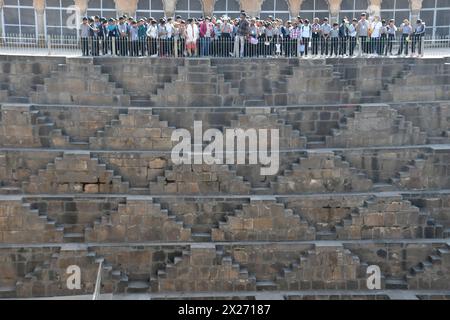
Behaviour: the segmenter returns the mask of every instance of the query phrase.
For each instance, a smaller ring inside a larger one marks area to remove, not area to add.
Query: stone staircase
[[[336,229],[337,239],[397,239],[413,239],[421,236],[422,231],[425,227],[426,219],[421,214],[419,208],[412,205],[410,201],[403,200],[399,194],[398,196],[380,196],[372,197],[364,201],[363,205],[359,207],[339,224],[335,226]]]
[[[297,260],[284,267],[281,272],[276,278],[276,286],[272,287],[272,290],[278,287],[278,290],[308,290],[327,289],[332,290],[341,289],[341,290],[356,286],[356,288],[363,287],[361,282],[365,282],[365,276],[361,276],[365,273],[366,264],[360,262],[359,257],[355,255],[349,250],[344,248],[340,245],[327,245],[315,245],[312,249],[304,251]],[[333,281],[326,281],[322,280],[322,274],[326,274],[326,278],[333,279]]]
[[[408,165],[402,167],[401,171],[397,173],[395,177],[391,178],[391,183],[399,188],[405,188],[415,190],[426,189],[428,186],[428,179],[427,175],[423,173],[428,160],[428,155],[424,154],[420,154],[418,158],[410,161]]]
[[[87,63],[86,59],[78,58],[67,58],[65,64],[58,64],[51,73],[50,77],[45,79],[43,85],[36,85],[36,92],[31,92],[31,99],[32,103],[44,104],[93,105],[126,106],[130,106],[130,96],[125,94],[122,88],[119,88],[115,82],[111,82],[108,74],[102,73],[100,66],[94,65],[92,61]]]
[[[430,288],[450,289],[450,279],[449,275],[450,267],[450,244],[448,243],[440,248],[436,248],[432,254],[427,257],[427,260],[421,262],[417,265],[411,268],[406,276],[405,282],[407,283],[409,289],[425,288],[432,289]],[[444,279],[437,277],[442,275]]]
[[[311,240],[315,238],[315,229],[309,226],[307,222],[302,220],[299,216],[294,214],[292,209],[286,209],[284,204],[278,202],[274,199],[268,199],[260,200],[256,198],[252,198],[249,204],[244,204],[241,209],[235,210],[233,215],[228,215],[225,221],[220,221],[218,228],[212,229],[212,239],[215,241],[268,241]]]
[[[145,108],[133,108],[127,108],[127,113],[120,114],[118,119],[112,120],[110,124],[106,126],[103,130],[97,131],[96,136],[89,139],[89,147],[94,150],[98,149],[129,150],[171,150],[174,144],[171,140],[172,132],[176,129],[173,127],[169,127],[168,122],[160,120],[158,115],[154,115],[151,109]]]
[[[398,112],[387,105],[373,104],[366,104],[360,106],[358,111],[355,111],[352,116],[343,118],[338,129],[332,129],[332,135],[326,137],[326,143],[327,147],[341,147],[345,148],[356,147],[367,145],[375,146],[392,145],[410,145],[425,144],[426,140],[426,134],[417,127],[414,127],[410,121],[406,121],[404,116],[398,114]]]
[[[131,197],[133,198],[127,198],[125,203],[119,204],[118,211],[107,215],[103,215],[94,222],[93,226],[85,229],[86,240],[92,242],[128,242],[151,241],[189,241],[191,238],[191,229],[185,226],[183,222],[178,220],[176,216],[172,214],[166,209],[161,209],[161,205],[148,198]]]
[[[121,176],[116,176],[113,170],[107,170],[106,165],[100,164],[98,158],[91,158],[90,152],[77,151],[73,152],[66,151],[62,158],[57,157],[53,163],[49,163],[45,169],[40,169],[37,175],[32,175],[29,180],[22,183],[22,190],[26,193],[122,193],[126,193],[130,190],[128,182],[123,182]]]
[[[163,176],[158,176],[156,182],[149,182],[150,194],[215,194],[236,192],[240,194],[249,194],[251,190],[251,186],[249,182],[244,181],[244,177],[238,176],[233,166],[225,165],[197,165],[173,165],[171,169],[166,169]]]
[[[184,107],[195,106],[199,107],[216,106],[230,106],[234,105],[234,100],[239,94],[236,90],[232,88],[230,83],[225,82],[224,77],[217,72],[217,67],[212,66],[209,59],[195,59],[191,60],[186,60],[184,66],[178,66],[178,78],[170,83],[165,83],[163,88],[157,89],[157,93],[150,98],[159,106],[172,107]]]
[[[159,292],[171,292],[175,291],[192,292],[205,292],[220,288],[219,291],[233,291],[237,290],[246,291],[254,291],[256,288],[256,280],[254,276],[249,275],[248,270],[233,262],[233,258],[225,254],[223,250],[218,249],[214,244],[192,244],[189,251],[184,249],[181,256],[175,257],[173,263],[167,264],[165,268],[158,270],[155,280],[157,283]],[[190,279],[190,281],[185,280]]]
[[[304,156],[299,159],[297,163],[293,163],[289,169],[284,171],[282,175],[277,176],[276,181],[271,183],[271,187],[275,194],[297,193],[328,192],[363,191],[369,191],[372,187],[372,182],[365,174],[361,173],[355,168],[351,168],[349,163],[343,160],[340,156],[336,156],[332,151],[307,151]]]

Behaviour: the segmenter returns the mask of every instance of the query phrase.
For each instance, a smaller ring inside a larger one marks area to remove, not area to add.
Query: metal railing
[[[202,38],[190,43],[183,38],[161,39],[143,38],[132,41],[129,37],[121,38],[81,38],[74,36],[55,36],[39,37],[21,34],[23,35],[7,35],[0,38],[0,53],[51,55],[127,56],[138,57],[247,57],[253,58],[331,56],[376,56],[411,55],[440,56],[445,55],[450,56],[450,37],[433,38],[429,37],[406,37],[398,36],[394,39],[386,38],[327,38],[292,39],[279,37],[238,37],[224,36],[213,38]]]

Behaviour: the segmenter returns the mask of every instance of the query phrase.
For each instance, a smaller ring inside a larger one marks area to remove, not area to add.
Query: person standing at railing
[[[284,25],[281,28],[281,33],[283,46],[283,50],[286,57],[290,57],[292,55],[290,41],[290,37],[292,26],[292,25],[291,21],[286,21]]]
[[[87,17],[84,17],[80,26],[80,37],[81,41],[82,55],[85,56],[89,56],[89,39],[91,35],[91,26],[89,25],[89,21]]]
[[[423,38],[425,34],[425,29],[426,29],[425,25],[421,19],[418,19],[415,26],[413,35],[412,36],[412,54],[415,55],[416,49],[416,44],[418,48],[418,54],[421,58],[423,55],[423,47],[422,49],[423,42]]]
[[[336,22],[335,22],[330,32],[330,38],[331,44],[330,57],[334,56],[332,55],[334,54],[336,58],[339,54],[339,24]]]
[[[290,36],[288,40],[289,44],[291,48],[291,56],[297,57],[299,52],[298,43],[301,36],[301,25],[298,20],[297,20],[293,22],[292,28],[290,32]]]
[[[152,57],[156,56],[157,54],[157,46],[158,32],[158,28],[156,20],[152,19],[147,31],[148,43],[148,55]]]
[[[341,56],[345,56],[347,55],[347,51],[348,31],[348,22],[349,24],[347,17],[345,17],[339,26],[339,55]]]
[[[92,36],[92,55],[95,56],[99,56],[100,54],[100,38],[102,34],[101,35],[102,24],[99,16],[95,16],[92,22],[92,20],[91,19],[93,33]]]
[[[395,20],[394,19],[390,19],[387,28],[387,42],[385,54],[387,57],[388,53],[389,55],[393,55],[392,51],[393,49],[393,44],[395,41],[396,37],[396,33],[398,29],[395,24]]]
[[[233,27],[231,23],[229,22],[229,18],[225,16],[222,18],[223,22],[220,27],[221,35],[220,33],[221,49],[221,56],[228,57],[232,51],[232,39]]]
[[[371,32],[370,38],[370,54],[374,55],[378,55],[380,50],[380,41],[381,35],[382,23],[379,16],[375,16],[370,28]]]
[[[96,27],[96,26],[95,22],[93,18],[89,18],[89,23],[91,27],[90,33],[91,47],[91,55],[94,56],[98,56],[98,37],[97,39],[98,30]]]
[[[328,19],[326,16],[323,20],[323,24],[321,26],[321,56],[328,56],[329,51],[330,33],[332,29],[332,26],[328,23]]]
[[[120,16],[119,21],[118,29],[119,35],[119,51],[121,56],[124,56],[128,55],[128,27],[126,23],[125,22],[125,18]]]
[[[412,28],[408,19],[405,19],[403,23],[401,25],[399,29],[402,34],[400,45],[400,47],[398,53],[399,56],[403,54],[403,52],[406,57],[408,53],[410,38],[412,33]]]
[[[357,41],[357,30],[358,20],[355,18],[353,18],[352,23],[348,25],[348,29],[349,45],[349,55],[350,57],[354,57],[354,51],[356,47]]]
[[[215,37],[214,36],[214,26],[211,21],[211,19],[208,15],[200,25],[200,56],[209,56],[210,54],[211,38]]]
[[[138,52],[139,50],[139,55],[144,56],[145,56],[147,51],[146,44],[146,36],[147,28],[146,19],[140,19],[138,23],[138,31],[139,45]]]
[[[107,27],[108,21],[104,18],[102,16],[101,21],[101,23],[99,27],[99,40],[101,41],[102,55],[106,55],[108,52],[107,42],[106,37],[107,39]]]
[[[240,15],[240,20],[238,21],[236,34],[235,41],[234,55],[237,57],[243,58],[244,56],[245,44],[249,34],[249,23],[247,19],[247,15],[246,13],[242,11]]]
[[[357,30],[360,42],[361,49],[363,54],[368,54],[369,52],[369,38],[368,40],[369,34],[369,29],[370,25],[366,18],[366,13],[362,13],[360,17],[360,19],[357,26]]]
[[[387,31],[386,20],[383,19],[382,22],[381,34],[380,41],[380,45],[378,53],[378,55],[384,55],[385,51],[386,44],[387,40]]]
[[[305,57],[309,56],[308,55],[308,51],[312,34],[312,29],[308,19],[305,19],[302,26],[301,27],[301,45],[305,47],[302,48],[304,48],[303,52]]]
[[[197,41],[199,37],[199,31],[198,27],[193,18],[189,18],[185,33],[186,45],[187,56],[190,57],[195,56]]]
[[[135,56],[139,56],[139,29],[136,21],[132,21],[131,23],[130,30],[130,39],[131,43],[130,52],[130,56],[137,57]]]
[[[174,24],[175,28],[174,38],[177,43],[178,57],[184,57],[185,55],[185,38],[184,38],[186,26],[184,19],[183,21],[180,16],[177,16],[176,24],[175,25]]]
[[[320,21],[319,18],[314,18],[313,22],[314,22],[311,27],[312,31],[312,54],[313,56],[317,56],[319,53],[319,46],[321,34],[321,27],[319,21]]]
[[[173,39],[175,29],[174,27],[173,20],[170,16],[168,19],[167,17],[167,22],[165,26],[166,30],[167,44],[167,56],[171,57],[171,56],[175,55],[173,54],[174,46],[174,37]]]
[[[106,36],[107,34],[107,46],[108,46],[107,50],[113,55],[118,53],[118,40],[119,34],[117,26],[114,19],[110,18],[108,22]],[[112,43],[115,42],[115,45]]]

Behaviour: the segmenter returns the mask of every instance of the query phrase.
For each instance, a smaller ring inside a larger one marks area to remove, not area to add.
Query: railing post
[[[51,45],[52,47],[51,39],[51,35],[49,35],[47,41],[48,55],[51,55]]]
[[[177,58],[178,58],[178,39],[176,38],[174,38],[174,57]]]

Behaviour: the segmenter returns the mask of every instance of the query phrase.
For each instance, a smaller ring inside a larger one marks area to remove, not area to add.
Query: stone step
[[[211,240],[211,233],[204,233],[196,232],[191,234],[192,241],[199,242],[210,242]]]
[[[145,281],[129,281],[127,287],[127,293],[143,293],[148,291],[150,286],[149,282]]]
[[[273,291],[277,290],[278,286],[272,281],[257,281],[256,284],[256,290],[259,291]]]
[[[337,232],[329,231],[323,230],[325,231],[320,231],[316,232],[316,240],[335,240],[337,236],[336,233]]]
[[[16,287],[10,286],[0,286],[0,299],[5,299],[12,298],[16,297]]]
[[[406,280],[399,278],[387,278],[385,281],[385,289],[388,290],[408,290],[408,284]]]
[[[66,233],[65,235],[64,233],[64,238],[63,238],[65,243],[81,243],[85,241],[85,239],[84,234],[80,233]]]

